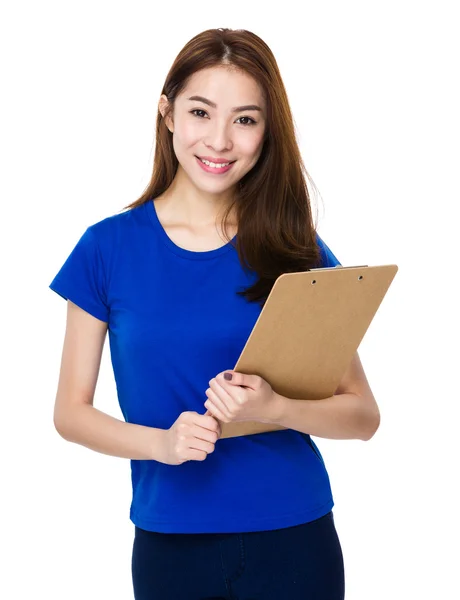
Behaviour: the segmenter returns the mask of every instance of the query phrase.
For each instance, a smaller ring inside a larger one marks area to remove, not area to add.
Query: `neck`
[[[180,216],[181,220],[192,227],[200,226],[213,225],[221,222],[225,212],[232,202],[233,198],[233,190],[226,190],[221,193],[211,193],[200,190],[191,184],[190,180],[179,164],[175,178],[167,190],[159,197],[164,206],[168,206],[168,212],[172,215]],[[235,209],[233,208],[229,216],[231,223],[236,223],[236,218]]]

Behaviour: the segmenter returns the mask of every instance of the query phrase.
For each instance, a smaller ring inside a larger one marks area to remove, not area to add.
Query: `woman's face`
[[[176,99],[172,120],[167,120],[168,127],[173,133],[173,145],[179,164],[197,188],[212,193],[221,193],[234,187],[241,178],[254,167],[262,151],[266,122],[266,108],[263,95],[256,81],[246,74],[224,66],[205,69],[193,74],[185,88]],[[207,158],[214,163],[234,162],[229,169],[203,165],[199,158]],[[167,97],[162,95],[159,106],[161,110]]]

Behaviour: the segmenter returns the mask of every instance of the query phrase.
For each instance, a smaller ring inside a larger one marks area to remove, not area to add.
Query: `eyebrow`
[[[244,106],[235,107],[231,109],[232,112],[253,111],[263,111],[260,107],[256,105],[242,105]],[[214,108],[217,108],[217,104],[206,98],[198,95],[194,95],[186,99],[192,101],[198,101],[208,105]]]

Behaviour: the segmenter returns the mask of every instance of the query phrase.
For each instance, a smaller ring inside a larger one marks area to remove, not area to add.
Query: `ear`
[[[159,101],[158,108],[164,120],[167,127],[172,134],[173,130],[173,120],[171,116],[171,112],[166,118],[165,116],[167,107],[168,109],[169,102],[165,94],[162,94]]]

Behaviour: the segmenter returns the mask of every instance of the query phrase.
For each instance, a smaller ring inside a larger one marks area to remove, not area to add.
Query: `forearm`
[[[319,437],[334,439],[360,439],[366,441],[373,436],[379,425],[380,419],[379,412],[374,400],[368,400],[352,393],[343,393],[319,400],[300,400],[288,398],[276,393],[275,410],[271,421],[287,428],[299,431]]]
[[[60,417],[59,421],[55,421],[55,426],[60,435],[67,440],[84,446],[95,451],[112,456],[131,459],[161,460],[164,443],[163,437],[166,430],[129,423],[117,419],[99,410],[91,405],[80,405],[67,410],[65,415]]]

